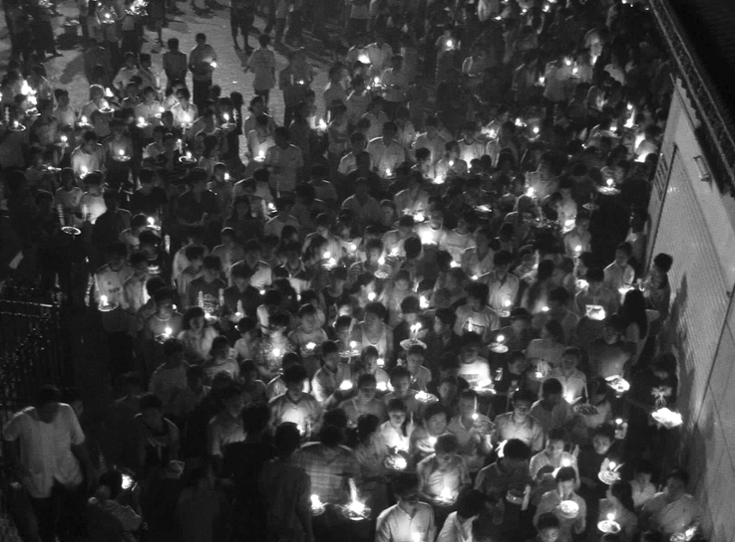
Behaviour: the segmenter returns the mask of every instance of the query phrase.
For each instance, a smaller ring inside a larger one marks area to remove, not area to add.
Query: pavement
[[[188,54],[195,45],[195,34],[204,32],[218,55],[218,66],[214,75],[214,83],[220,85],[224,96],[235,90],[243,93],[246,105],[254,94],[252,84],[254,74],[244,71],[248,56],[244,51],[235,49],[231,36],[228,5],[212,1],[216,9],[210,13],[193,9],[188,1],[178,2],[176,7],[184,13],[177,15],[169,15],[169,26],[163,29],[163,43],[174,36],[180,40],[180,50]],[[79,37],[74,48],[64,48],[64,44],[72,40],[59,40],[60,57],[50,59],[45,62],[48,78],[53,88],[62,87],[69,90],[73,107],[78,111],[88,100],[88,84],[83,71],[83,51],[80,27],[77,27]],[[321,95],[328,81],[327,72],[335,56],[329,51],[325,52],[322,44],[305,32],[304,42],[310,62],[317,72],[312,88],[317,94],[317,103],[320,117],[325,115]],[[167,50],[155,44],[156,33],[145,31],[147,41],[143,45],[142,52],[151,53],[154,68],[162,74],[162,55]],[[66,18],[75,19],[79,16],[75,2],[61,0],[57,8],[64,15],[53,19],[57,37],[65,32],[62,26]],[[282,92],[276,88],[270,92],[270,110],[277,122],[282,123],[284,108]],[[6,65],[10,55],[10,46],[6,28],[0,32],[0,65]],[[285,46],[276,50],[277,72],[286,67],[288,63],[286,57],[289,47]],[[345,39],[345,32],[333,25],[327,25],[330,36]],[[256,15],[255,28],[262,32],[267,22],[261,17]],[[257,46],[257,33],[251,32],[248,43],[252,47]],[[241,136],[241,150],[245,149],[245,138]],[[238,39],[241,48],[243,44],[241,35]],[[165,86],[165,74],[160,83]],[[187,82],[191,89],[191,78]]]

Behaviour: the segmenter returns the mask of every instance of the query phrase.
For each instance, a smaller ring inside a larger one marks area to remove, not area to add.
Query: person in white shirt
[[[689,481],[689,476],[685,471],[675,470],[668,475],[664,491],[658,493],[644,506],[640,516],[642,523],[649,528],[658,530],[664,534],[667,539],[676,533],[681,533],[699,521],[700,515],[699,507],[694,497],[685,491]]]
[[[38,528],[38,539],[44,542],[55,540],[60,520],[81,514],[84,500],[77,498],[85,479],[90,486],[96,485],[97,475],[84,444],[85,437],[72,406],[60,402],[61,393],[57,388],[48,386],[41,389],[37,392],[33,406],[26,408],[15,414],[3,430],[5,457],[9,465],[17,473],[24,491],[28,495]]]
[[[398,475],[392,482],[392,489],[398,502],[385,510],[378,516],[375,541],[380,542],[434,542],[436,531],[433,509],[430,505],[419,501],[419,478],[417,474],[405,472]]]
[[[383,72],[381,78],[381,84],[384,90],[383,96],[386,103],[389,115],[396,112],[399,106],[406,102],[409,83],[408,78],[403,69],[403,57],[400,55],[393,55],[391,62],[392,66]]]
[[[623,242],[617,246],[615,253],[615,260],[604,269],[604,285],[614,291],[621,289],[621,288],[631,286],[635,278],[635,271],[628,263],[632,253],[632,246],[627,242]]]
[[[396,170],[399,165],[405,161],[406,157],[405,151],[395,139],[398,130],[394,122],[390,121],[383,124],[382,137],[378,137],[370,141],[367,147],[367,150],[371,157],[373,166],[381,176],[390,177]]]
[[[190,94],[189,90],[185,88],[182,88],[177,91],[176,95],[178,102],[170,108],[174,118],[174,126],[188,129],[198,117],[198,110],[196,106],[190,102]]]
[[[278,127],[274,132],[274,140],[276,144],[267,150],[264,164],[268,167],[271,172],[269,183],[272,189],[276,191],[278,195],[295,190],[297,180],[304,165],[304,160],[302,152],[300,148],[290,143],[290,139],[289,130],[285,127]]]
[[[430,150],[431,154],[431,162],[434,166],[445,154],[446,139],[439,133],[439,119],[435,116],[430,116],[426,122],[426,132],[418,135],[413,146],[414,150],[421,148],[426,148]]]
[[[388,66],[393,54],[391,46],[384,42],[384,38],[381,32],[376,32],[375,37],[376,41],[366,47],[366,51],[370,64],[370,71],[373,76],[381,74]]]
[[[275,75],[276,62],[275,53],[267,47],[270,43],[270,36],[266,34],[261,34],[258,39],[259,43],[259,47],[251,54],[247,62],[247,68],[254,73],[253,85],[255,94],[263,97],[264,103],[267,107],[270,90],[275,87],[276,80]]]
[[[457,510],[450,513],[447,517],[436,541],[437,542],[474,542],[473,527],[475,521],[484,509],[484,496],[477,490],[473,489],[461,492],[457,500]]]

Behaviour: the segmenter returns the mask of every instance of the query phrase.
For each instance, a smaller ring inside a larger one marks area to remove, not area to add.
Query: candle
[[[512,305],[512,301],[509,299],[507,299],[503,301],[503,305],[506,309],[510,307]]]
[[[612,178],[608,178],[606,181],[606,185],[609,187],[613,187],[614,183],[614,180]]]
[[[88,124],[87,117],[85,116],[81,116],[81,123],[82,125],[86,125]]]
[[[343,380],[338,388],[342,391],[347,391],[352,389],[353,387],[353,383],[349,380]]]
[[[505,339],[504,335],[500,334],[501,335],[498,335],[496,339],[498,343],[502,343],[506,340]]]
[[[422,542],[422,534],[420,533],[416,532],[412,534],[412,542]]]
[[[148,217],[147,222],[149,227],[154,227],[155,225],[155,221],[154,217]]]
[[[122,149],[121,148],[118,152],[118,154],[120,157],[124,157],[125,153],[126,152]]]
[[[474,398],[474,410],[472,415],[472,419],[475,420],[477,420],[479,416],[478,413],[478,400],[476,395]]]
[[[280,359],[281,355],[281,349],[277,348],[274,348],[272,352],[275,359]]]
[[[370,302],[375,301],[376,297],[376,295],[374,292],[370,292],[367,297]]]
[[[534,126],[532,129],[533,133],[536,135],[538,135],[540,131],[540,128],[538,126]]]
[[[385,172],[385,176],[388,177],[390,177],[392,174],[392,170],[390,168],[386,168]]]
[[[147,124],[144,117],[143,118],[142,116],[138,118],[138,123],[139,127],[145,127]]]
[[[446,42],[446,45],[448,49],[452,49],[454,45],[454,43],[452,39],[448,39]]]
[[[452,491],[446,486],[444,486],[439,496],[441,500],[446,501],[451,501],[452,499]]]
[[[319,130],[326,130],[327,128],[327,124],[323,119],[319,119],[317,126]]]
[[[383,357],[379,357],[377,360],[377,363],[378,367],[384,367],[385,363],[385,361]]]
[[[217,68],[217,63],[216,61],[212,61],[211,63],[210,61],[210,66],[213,68]]]
[[[224,121],[227,123],[228,123],[230,119],[230,115],[228,113],[224,113],[223,116]]]
[[[378,260],[378,264],[382,266],[383,264],[384,266],[386,261],[384,256],[380,256]]]
[[[108,304],[108,297],[105,295],[101,295],[100,298],[100,305],[103,306],[107,306]]]
[[[421,325],[420,323],[416,323],[412,325],[411,324],[410,329],[412,337],[413,340],[417,340],[418,334],[418,333],[421,329]]]
[[[525,195],[533,198],[534,196],[535,198],[535,190],[533,187],[529,187],[526,192]]]
[[[164,335],[167,339],[168,338],[170,337],[172,333],[172,329],[170,327],[166,327],[164,331]]]
[[[187,160],[191,160],[192,159],[192,155],[190,151],[188,151],[187,150],[186,155],[185,154]]]
[[[424,310],[429,308],[429,300],[425,297],[427,296],[422,295],[421,297],[420,295],[420,307],[423,311]]]
[[[539,82],[542,86],[545,82],[545,76],[541,75],[539,78]]]

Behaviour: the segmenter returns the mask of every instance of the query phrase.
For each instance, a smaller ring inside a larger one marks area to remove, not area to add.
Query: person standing
[[[60,402],[61,393],[56,387],[42,387],[37,393],[33,405],[15,414],[3,430],[5,457],[18,474],[22,487],[28,495],[38,524],[38,536],[41,542],[55,542],[57,534],[74,525],[84,510],[84,481],[90,487],[96,485],[97,474],[93,466],[85,446],[85,437],[72,406]]]
[[[209,96],[209,89],[212,85],[212,74],[216,66],[217,55],[212,46],[207,43],[207,37],[203,32],[196,35],[196,45],[190,53],[188,67],[192,73],[193,83],[193,101],[199,111],[203,111]]]
[[[179,40],[176,38],[170,38],[167,42],[168,50],[163,56],[163,70],[167,79],[166,90],[172,89],[174,83],[181,83],[185,84],[187,73],[187,60],[186,55],[179,50]],[[191,121],[195,120],[195,116]]]
[[[292,423],[283,423],[277,429],[275,435],[275,446],[277,457],[264,465],[259,480],[260,491],[264,501],[268,535],[267,540],[291,540],[307,542],[314,542],[311,519],[311,483],[309,475],[293,463],[293,455],[299,448],[301,436],[296,425]]]
[[[276,62],[275,53],[268,47],[270,43],[270,35],[262,34],[258,37],[259,47],[253,52],[249,58],[247,64],[248,69],[253,72],[254,76],[253,84],[255,96],[262,96],[266,108],[268,104],[270,90],[275,87],[275,76]]]
[[[253,0],[231,0],[230,5],[230,19],[231,31],[235,49],[239,50],[241,49],[237,41],[238,33],[241,32],[244,39],[244,49],[247,54],[252,54],[253,48],[249,46],[248,39],[249,30],[252,28],[255,18],[255,6]]]

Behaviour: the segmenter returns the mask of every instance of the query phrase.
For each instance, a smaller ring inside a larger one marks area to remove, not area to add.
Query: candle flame
[[[101,295],[100,298],[100,304],[104,306],[108,305],[108,297],[105,295]]]

